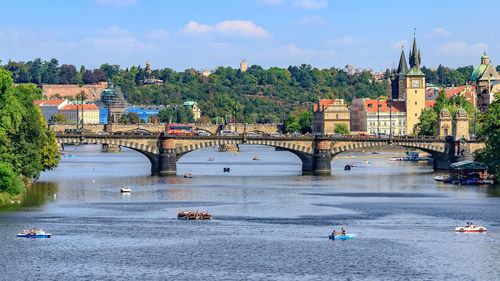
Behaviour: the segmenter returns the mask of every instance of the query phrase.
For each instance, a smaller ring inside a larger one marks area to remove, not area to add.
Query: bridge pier
[[[175,176],[177,172],[176,165],[177,157],[175,151],[175,139],[171,138],[166,139],[160,139],[159,146],[158,166],[157,173],[161,176]]]
[[[314,153],[312,157],[312,168],[314,175],[331,175],[331,165],[332,157],[330,151],[330,146],[331,142],[328,140],[315,139],[314,146]]]

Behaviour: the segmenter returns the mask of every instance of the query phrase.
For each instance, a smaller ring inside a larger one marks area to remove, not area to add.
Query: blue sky
[[[123,68],[133,65],[145,65],[146,60],[150,60],[153,68],[171,67],[176,70],[214,68],[221,66],[237,67],[244,57],[250,65],[257,64],[267,68],[273,66],[284,67],[306,63],[319,68],[341,67],[351,62],[357,67],[370,67],[376,70],[384,70],[398,63],[401,44],[405,44],[406,55],[412,42],[414,27],[422,56],[422,64],[432,68],[440,64],[453,67],[478,64],[484,49],[494,64],[500,64],[500,42],[495,12],[500,10],[500,1],[487,0],[469,1],[437,1],[301,0],[157,0],[89,0],[13,1],[3,0],[0,27],[0,60],[5,64],[9,59],[27,61],[39,57],[43,59],[58,58],[60,63],[98,67],[103,63],[119,64]]]

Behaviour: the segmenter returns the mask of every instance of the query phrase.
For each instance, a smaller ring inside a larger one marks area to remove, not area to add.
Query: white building
[[[36,100],[35,99],[34,104],[39,107],[42,112],[42,114],[47,122],[51,119],[52,115],[58,113],[60,109],[68,104],[68,100],[64,99],[54,99],[52,100]]]

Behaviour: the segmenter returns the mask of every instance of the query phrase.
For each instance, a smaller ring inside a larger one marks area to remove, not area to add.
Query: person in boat
[[[472,228],[474,228],[475,227],[473,223],[474,222],[470,222],[470,223],[469,227]]]
[[[342,228],[342,236],[345,236],[346,234],[346,232],[344,228]]]
[[[334,240],[336,237],[337,235],[338,237],[338,232],[337,234],[336,230],[333,230],[332,235]]]

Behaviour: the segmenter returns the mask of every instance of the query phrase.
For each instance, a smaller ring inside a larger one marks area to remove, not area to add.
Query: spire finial
[[[414,27],[414,37],[416,37],[416,27]]]

